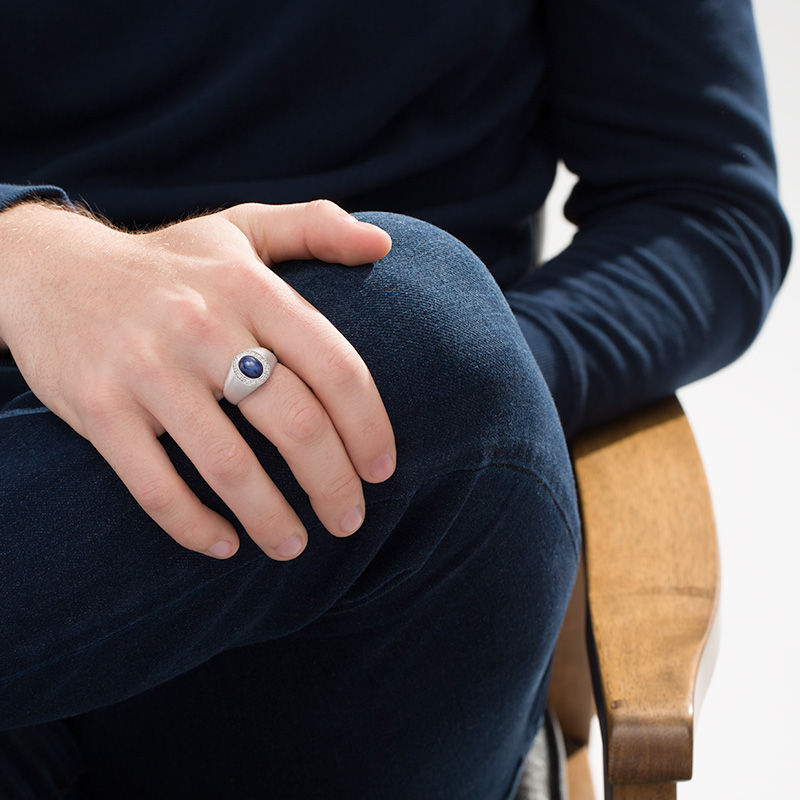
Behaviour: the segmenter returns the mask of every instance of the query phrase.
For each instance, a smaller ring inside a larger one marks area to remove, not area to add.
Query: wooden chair
[[[719,569],[717,542],[706,479],[688,422],[675,397],[581,434],[571,445],[583,521],[584,557],[555,655],[549,703],[562,729],[567,758],[565,771],[570,800],[593,800],[587,752],[590,721],[597,708],[603,739],[606,800],[665,800],[676,797],[676,782],[692,778],[693,719],[704,693],[716,657]],[[536,796],[525,792],[524,781],[518,799]]]

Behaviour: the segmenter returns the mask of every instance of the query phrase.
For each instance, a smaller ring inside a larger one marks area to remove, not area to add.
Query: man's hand
[[[187,548],[222,558],[234,554],[239,544],[233,526],[201,503],[179,476],[156,437],[167,431],[264,552],[279,561],[294,557],[306,546],[307,534],[299,518],[276,487],[218,403],[232,357],[243,349],[260,345],[273,351],[279,362],[268,381],[238,404],[245,417],[277,447],[308,496],[322,524],[335,536],[347,536],[360,526],[365,510],[361,479],[377,483],[392,475],[396,458],[393,432],[379,393],[363,360],[341,333],[269,267],[290,259],[312,259],[354,265],[381,259],[391,248],[390,236],[375,226],[359,222],[329,201],[279,206],[246,204],[144,234],[126,234],[80,214],[43,204],[21,204],[0,214],[0,330],[30,388],[46,406],[92,443],[120,477],[141,507],[176,541]]]

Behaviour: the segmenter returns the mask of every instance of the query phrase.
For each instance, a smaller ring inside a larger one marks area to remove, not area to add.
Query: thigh
[[[420,565],[434,536],[422,525],[395,536],[418,488],[431,476],[497,461],[536,473],[576,530],[574,497],[566,449],[553,404],[508,306],[485,266],[458,241],[430,225],[398,215],[377,214],[365,217],[387,228],[395,241],[391,254],[376,264],[353,268],[309,262],[281,265],[280,274],[335,323],[356,346],[373,373],[394,426],[398,445],[398,472],[385,484],[365,486],[368,514],[363,528],[351,539],[336,539],[321,529],[306,498],[276,450],[231,407],[226,409],[309,529],[309,547],[297,561],[272,562],[243,535],[237,556],[222,563],[180,548],[145,515],[92,447],[27,393],[17,397],[0,411],[0,606],[6,611],[0,633],[0,728],[10,728],[60,718],[122,701],[171,679],[232,648],[279,639],[307,628],[337,605],[369,601]],[[212,508],[231,516],[167,436],[163,446],[194,491]]]
[[[510,797],[525,754],[541,718],[546,692],[546,674],[577,561],[574,533],[538,476],[516,465],[491,462],[434,476],[421,485],[391,537],[416,542],[421,563],[369,597],[338,604],[309,626],[287,637],[226,652],[195,670],[121,704],[84,715],[71,723],[90,768],[81,787],[90,797],[129,798],[218,797],[329,800],[346,797],[377,797],[388,800]]]

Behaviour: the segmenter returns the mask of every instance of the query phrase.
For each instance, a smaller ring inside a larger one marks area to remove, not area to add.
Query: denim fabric
[[[307,549],[298,559],[280,564],[267,558],[242,531],[240,551],[225,562],[181,549],[146,516],[93,447],[26,392],[14,367],[4,367],[0,382],[0,609],[0,797],[68,796],[74,798],[506,798],[513,795],[523,759],[541,718],[552,651],[574,578],[580,540],[572,475],[563,434],[550,394],[502,293],[484,264],[458,240],[426,223],[400,215],[372,212],[357,215],[387,229],[395,242],[389,255],[377,263],[355,268],[304,261],[280,265],[277,272],[330,319],[353,343],[371,370],[393,423],[398,449],[398,471],[382,485],[365,484],[366,522],[353,537],[338,540],[323,529],[280,454],[233,407],[222,404],[310,531]],[[161,441],[183,476],[206,505],[232,517],[167,435]]]

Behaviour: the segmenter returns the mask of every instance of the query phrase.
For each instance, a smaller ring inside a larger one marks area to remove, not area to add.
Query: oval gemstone
[[[238,365],[239,368],[242,373],[249,378],[254,379],[260,377],[263,372],[263,366],[258,359],[251,355],[246,355],[239,360]]]

